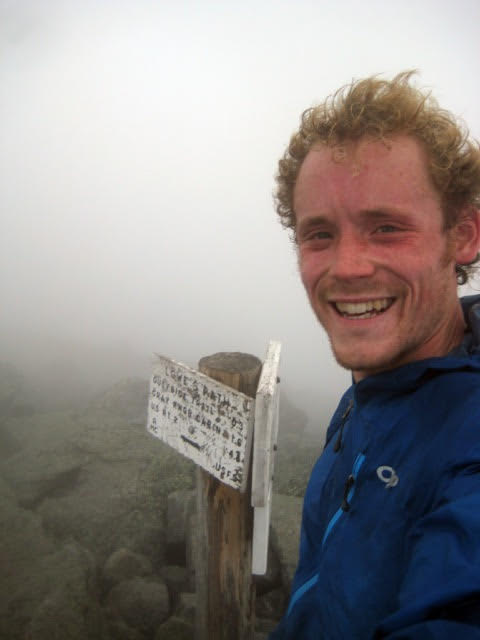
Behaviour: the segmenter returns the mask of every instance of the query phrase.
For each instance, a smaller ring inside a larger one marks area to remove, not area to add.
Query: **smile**
[[[360,302],[332,302],[332,306],[345,318],[360,319],[368,319],[376,316],[386,311],[394,302],[394,298],[381,298]]]

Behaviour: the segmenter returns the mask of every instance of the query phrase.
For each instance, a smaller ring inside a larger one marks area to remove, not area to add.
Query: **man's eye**
[[[328,239],[332,237],[330,232],[326,231],[314,231],[316,232],[312,232],[309,236],[308,239],[316,240],[317,239]]]
[[[398,228],[392,225],[383,225],[379,227],[376,230],[377,233],[392,233],[398,231]]]

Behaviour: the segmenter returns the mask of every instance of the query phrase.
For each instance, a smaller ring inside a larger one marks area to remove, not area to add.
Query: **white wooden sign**
[[[150,383],[147,429],[151,433],[228,485],[241,491],[245,490],[247,482],[255,403],[253,399],[183,364],[159,355],[155,364]]]
[[[259,575],[265,574],[267,568],[268,546],[271,508],[273,471],[278,431],[279,391],[279,380],[278,375],[280,359],[281,343],[274,341],[270,341],[256,394],[252,479],[252,505],[254,509],[254,524],[252,554],[252,573]]]

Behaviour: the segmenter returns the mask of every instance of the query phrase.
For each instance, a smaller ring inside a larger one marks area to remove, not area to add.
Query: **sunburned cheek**
[[[318,279],[317,271],[307,265],[303,264],[304,265],[299,265],[300,270],[300,274],[301,280],[308,293]]]
[[[308,282],[320,278],[328,269],[328,261],[322,252],[306,252],[306,251],[299,254],[298,259],[298,267],[303,283]]]

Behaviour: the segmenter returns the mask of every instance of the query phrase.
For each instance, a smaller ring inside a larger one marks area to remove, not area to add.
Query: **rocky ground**
[[[146,432],[147,381],[136,379],[123,380],[83,409],[38,413],[24,399],[22,376],[7,364],[0,365],[0,589],[0,640],[145,640],[194,639],[195,608],[193,547],[195,532],[192,522],[195,510],[194,469],[191,463]],[[323,443],[300,439],[302,415],[287,404],[288,420],[300,423],[296,432],[282,429],[277,463],[268,574],[257,580],[256,623],[258,640],[265,638],[282,614],[296,562],[302,499],[306,478]]]

